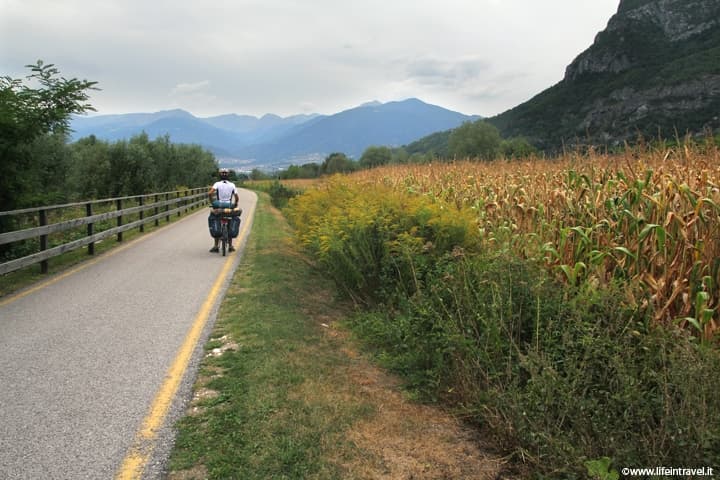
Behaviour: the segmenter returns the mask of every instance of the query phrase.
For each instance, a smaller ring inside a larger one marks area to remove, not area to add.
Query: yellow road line
[[[170,407],[179,387],[193,353],[203,331],[215,303],[231,270],[234,263],[234,256],[229,256],[226,261],[209,294],[196,317],[186,337],[169,369],[165,379],[151,405],[149,412],[143,421],[133,443],[116,475],[116,480],[136,480],[142,478],[144,470],[151,457],[157,435],[164,422]],[[252,215],[251,211],[249,218],[244,220],[242,229],[238,237],[238,246],[244,241]]]

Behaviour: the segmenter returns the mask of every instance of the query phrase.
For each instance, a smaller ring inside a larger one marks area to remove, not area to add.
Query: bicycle
[[[220,251],[220,243],[222,255],[225,257],[228,251],[233,251],[232,244],[232,238],[238,235],[239,220],[242,210],[235,205],[227,202],[219,202],[213,201],[211,207],[211,213],[209,219],[209,224],[211,235],[218,240],[215,249],[210,251]],[[235,223],[234,217],[238,217],[237,224],[231,225],[231,221]]]
[[[222,256],[226,256],[226,251],[230,241],[229,222],[229,217],[224,214],[220,214],[221,232],[221,248]]]

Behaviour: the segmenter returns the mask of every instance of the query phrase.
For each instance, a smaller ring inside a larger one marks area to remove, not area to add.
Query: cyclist
[[[218,173],[219,173],[220,180],[213,184],[209,191],[209,197],[211,201],[217,200],[221,202],[231,202],[234,208],[239,204],[239,196],[235,184],[228,179],[229,175],[229,170],[226,168],[220,168]],[[214,238],[214,245],[210,250],[210,252],[219,252],[219,238]],[[229,252],[236,251],[232,244],[232,236],[229,240]]]

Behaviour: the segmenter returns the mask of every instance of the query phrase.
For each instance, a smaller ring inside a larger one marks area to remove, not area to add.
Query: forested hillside
[[[564,144],[585,143],[615,145],[627,140],[634,141],[640,135],[649,138],[674,138],[676,134],[699,133],[720,129],[720,21],[720,2],[713,0],[624,0],[620,4],[617,14],[611,18],[606,29],[598,34],[593,45],[569,65],[562,81],[541,93],[529,101],[489,120],[506,136],[523,135],[544,149],[557,149]]]

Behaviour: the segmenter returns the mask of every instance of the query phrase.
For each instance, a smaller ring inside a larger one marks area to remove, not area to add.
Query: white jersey
[[[235,184],[227,180],[222,180],[215,183],[212,188],[215,190],[214,197],[221,202],[231,202],[234,200],[234,196],[237,192]]]

